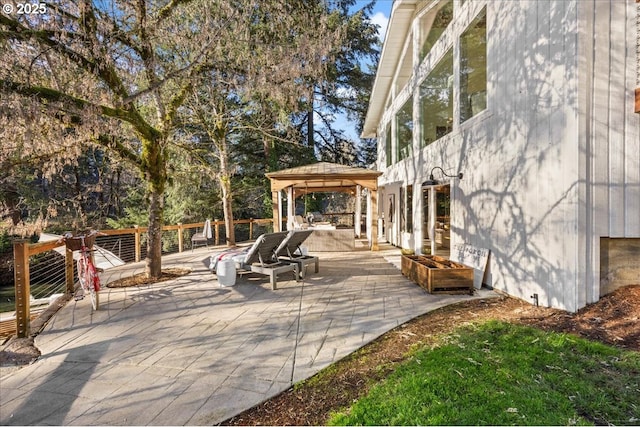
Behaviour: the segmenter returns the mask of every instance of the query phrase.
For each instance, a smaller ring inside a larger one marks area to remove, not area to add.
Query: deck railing
[[[30,323],[55,297],[74,292],[77,273],[72,251],[66,249],[65,245],[57,240],[30,244],[28,240],[14,241],[14,255],[15,319],[12,307],[0,308],[0,312],[8,312],[9,319],[0,319],[0,336],[9,336],[16,332],[18,337],[26,337],[30,335]],[[101,230],[102,235],[96,238],[97,253],[107,254],[103,258],[107,264],[116,258],[126,263],[137,262],[145,258],[147,253],[147,228],[135,226],[127,229]],[[163,226],[162,253],[167,254],[181,252],[192,249],[191,237],[196,233],[203,231],[204,222],[199,223],[169,225]],[[261,234],[273,231],[273,219],[243,219],[234,221],[234,230],[237,242],[250,241]],[[218,245],[226,240],[224,221],[220,220],[211,220],[212,232],[211,244]]]

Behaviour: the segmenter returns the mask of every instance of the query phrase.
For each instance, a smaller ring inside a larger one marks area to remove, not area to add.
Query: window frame
[[[396,163],[412,156],[413,154],[413,139],[415,128],[415,124],[413,118],[413,96],[410,96],[394,114],[395,126]],[[401,116],[404,112],[408,119],[403,122],[401,120]],[[407,138],[404,138],[405,135],[401,135],[403,129],[407,129]],[[410,124],[410,128],[403,126],[403,124]],[[405,113],[405,108],[408,110]]]
[[[488,109],[487,93],[488,89],[488,62],[487,57],[488,53],[487,44],[487,6],[483,6],[480,10],[460,34],[458,38],[459,52],[458,59],[458,77],[459,81],[458,88],[458,97],[457,101],[459,113],[458,123],[462,124]],[[484,20],[484,71],[483,90],[472,92],[469,91],[468,83],[473,77],[471,73],[465,75],[464,70],[465,59],[463,57],[465,50],[463,40],[466,34],[470,34],[477,26],[477,25]],[[474,103],[477,103],[477,111],[474,113]]]
[[[423,148],[440,139],[453,131],[453,125],[455,121],[455,97],[453,79],[455,79],[455,61],[454,48],[452,45],[439,59],[426,76],[425,78],[420,81],[417,87],[419,114],[419,125],[421,130],[420,135],[420,147]],[[442,126],[435,126],[435,133],[432,139],[426,137],[426,133],[425,129],[427,124],[425,111],[426,106],[423,102],[426,96],[423,92],[423,86],[434,74],[442,69],[446,66],[445,61],[450,58],[450,74],[447,80],[447,88],[440,88],[440,90],[449,90],[447,111],[449,115],[444,131],[439,136],[437,128]]]

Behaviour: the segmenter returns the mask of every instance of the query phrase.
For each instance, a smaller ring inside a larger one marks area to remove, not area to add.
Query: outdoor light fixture
[[[439,181],[435,180],[433,173],[436,169],[439,169],[445,177],[462,179],[464,174],[460,173],[456,175],[450,175],[445,172],[441,167],[437,166],[433,167],[431,171],[429,176],[429,180],[423,182],[422,187],[436,186],[441,184],[440,183]]]

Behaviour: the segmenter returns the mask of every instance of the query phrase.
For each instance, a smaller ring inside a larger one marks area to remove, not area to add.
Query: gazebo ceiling
[[[313,164],[269,173],[265,175],[271,180],[271,191],[278,191],[291,186],[297,194],[303,194],[313,192],[344,192],[358,185],[373,190],[377,190],[377,178],[383,173],[377,171],[361,168],[351,167],[343,165],[325,162],[321,162]]]

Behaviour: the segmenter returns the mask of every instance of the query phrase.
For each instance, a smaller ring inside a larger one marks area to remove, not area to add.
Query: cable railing
[[[39,313],[44,309],[52,302],[52,298],[62,295],[65,291],[66,286],[65,275],[65,266],[64,257],[56,249],[31,256],[29,269],[30,273],[30,312],[33,314]]]
[[[16,333],[20,337],[27,337],[30,332],[30,321],[42,311],[59,296],[74,292],[77,275],[76,261],[79,254],[66,249],[65,245],[62,241],[56,240],[31,244],[27,240],[14,242],[14,287],[6,286],[0,287],[0,337],[6,337]],[[136,227],[127,229],[101,230],[101,235],[97,236],[94,245],[95,266],[104,269],[139,261],[147,257],[147,227]],[[195,233],[202,232],[206,223],[199,223],[168,225],[163,227],[162,240],[162,255],[177,253],[192,248],[191,238]],[[246,219],[234,221],[234,231],[237,242],[250,241],[262,234],[273,231],[273,219]],[[211,223],[212,232],[211,244],[218,245],[226,240],[224,221],[214,219]]]

